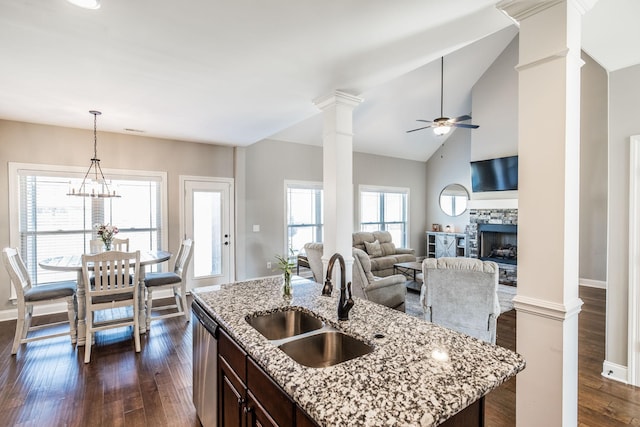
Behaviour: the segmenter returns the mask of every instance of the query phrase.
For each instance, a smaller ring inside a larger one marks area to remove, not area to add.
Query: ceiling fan
[[[440,116],[432,121],[419,119],[416,121],[420,122],[429,123],[429,125],[407,131],[408,133],[429,128],[433,128],[435,134],[440,136],[448,133],[454,127],[475,129],[479,127],[479,125],[460,123],[464,121],[471,120],[472,117],[468,115],[464,115],[454,118],[444,117],[443,112],[443,57],[441,57],[441,112]]]

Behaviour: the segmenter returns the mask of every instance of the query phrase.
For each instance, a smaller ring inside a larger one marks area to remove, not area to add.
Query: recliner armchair
[[[494,262],[470,258],[443,258],[426,258],[422,263],[423,277],[420,300],[423,307],[425,320],[429,321],[488,342],[495,345],[497,319],[500,314],[500,306],[497,292],[499,270],[498,265]]]
[[[400,274],[389,276],[383,278],[375,277],[371,272],[371,265],[369,257],[364,251],[356,248],[352,248],[352,253],[354,260],[352,271],[352,295],[401,311],[405,311],[405,306],[406,288],[405,283],[406,279],[404,275]],[[323,252],[323,243],[308,243],[304,246],[315,281],[319,283],[324,283],[322,258]]]

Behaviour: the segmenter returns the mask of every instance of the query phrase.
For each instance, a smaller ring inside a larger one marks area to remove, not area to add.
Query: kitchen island
[[[312,420],[320,426],[431,426],[441,424],[466,408],[474,405],[489,392],[525,368],[525,363],[521,356],[505,348],[495,346],[368,301],[357,299],[347,321],[337,321],[338,289],[334,289],[332,297],[321,297],[321,285],[302,278],[293,278],[293,298],[282,297],[280,289],[282,278],[275,276],[219,286],[205,287],[192,290],[193,297],[215,320],[248,359],[257,366]],[[246,318],[293,306],[312,312],[326,323],[373,346],[372,352],[333,366],[322,368],[310,368],[297,363],[249,324]]]

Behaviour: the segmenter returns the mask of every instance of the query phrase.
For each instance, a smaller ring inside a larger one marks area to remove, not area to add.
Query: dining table
[[[77,338],[77,345],[85,345],[86,341],[86,314],[85,285],[82,270],[82,255],[65,255],[47,258],[40,261],[39,266],[44,269],[58,271],[75,271],[77,274]],[[150,250],[148,251],[140,251],[140,267],[139,285],[140,289],[139,296],[139,330],[141,334],[146,333],[146,306],[144,292],[144,282],[146,266],[151,265],[158,264],[169,260],[172,255],[170,252],[161,250]]]

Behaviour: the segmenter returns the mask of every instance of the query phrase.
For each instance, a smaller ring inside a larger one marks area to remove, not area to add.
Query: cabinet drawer
[[[246,352],[240,347],[236,343],[224,330],[220,329],[220,333],[218,347],[219,355],[224,358],[227,363],[233,370],[243,383],[246,383]]]
[[[294,425],[294,413],[295,407],[294,403],[286,394],[251,358],[247,358],[247,387],[263,407],[278,425],[285,426]]]

